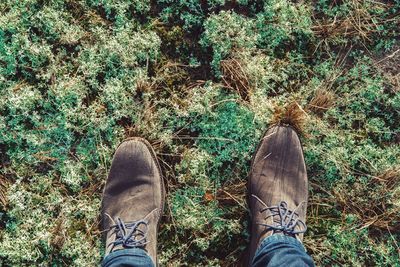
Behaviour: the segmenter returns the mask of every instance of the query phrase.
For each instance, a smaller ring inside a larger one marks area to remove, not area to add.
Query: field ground
[[[99,227],[99,207],[101,195],[114,150],[120,141],[129,136],[142,136],[152,143],[160,160],[168,187],[167,205],[160,233],[160,259],[163,266],[224,266],[239,265],[249,240],[246,183],[251,156],[265,129],[273,123],[290,124],[301,133],[310,182],[310,194],[308,210],[308,231],[303,242],[318,266],[400,266],[400,43],[400,0],[379,1],[368,0],[306,1],[274,0],[255,1],[199,0],[1,0],[0,8],[0,266],[97,266],[104,254]]]

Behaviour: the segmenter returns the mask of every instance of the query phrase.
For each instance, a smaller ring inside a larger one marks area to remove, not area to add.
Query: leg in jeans
[[[146,140],[139,138],[131,138],[121,143],[115,152],[110,171],[105,187],[102,202],[102,229],[104,234],[106,246],[105,253],[105,257],[102,263],[103,267],[129,266],[140,267],[149,267],[157,265],[157,238],[158,224],[163,211],[164,201],[164,187],[160,169],[156,156],[151,146]]]
[[[250,255],[249,266],[314,266],[312,259],[306,252],[302,244],[303,236],[307,228],[305,223],[308,194],[308,181],[301,143],[296,133],[291,127],[283,126],[274,126],[268,130],[260,143],[252,162],[251,171],[249,179],[249,204],[252,218],[251,229]]]
[[[314,266],[312,259],[306,252],[301,242],[294,238],[289,236],[281,235],[273,235],[266,238],[261,242],[260,246],[257,250],[251,266],[258,267],[262,267],[266,266],[271,267],[286,266],[290,267],[305,266]]]
[[[105,257],[101,265],[103,267],[153,267],[154,265],[152,260],[145,250],[138,248],[128,249],[118,250],[111,253]]]

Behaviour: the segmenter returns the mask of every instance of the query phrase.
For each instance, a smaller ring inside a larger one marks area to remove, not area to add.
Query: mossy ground
[[[99,264],[103,253],[99,228],[99,209],[101,194],[114,150],[120,141],[129,136],[141,135],[152,143],[161,162],[168,190],[167,203],[159,238],[161,264],[168,266],[218,266],[239,265],[249,240],[246,196],[246,182],[251,156],[265,129],[274,122],[290,124],[301,132],[310,183],[308,230],[304,243],[318,266],[400,266],[400,86],[399,65],[400,1],[324,0],[310,1],[270,0],[261,1],[193,0],[173,1],[169,0],[3,0],[0,4],[0,266],[94,266]]]

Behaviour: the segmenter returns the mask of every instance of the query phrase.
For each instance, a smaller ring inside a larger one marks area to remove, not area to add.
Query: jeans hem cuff
[[[137,257],[141,258],[141,261],[147,263],[147,261],[149,266],[155,266],[154,262],[153,261],[149,255],[144,249],[140,248],[130,248],[128,249],[122,249],[112,252],[106,256],[103,260],[101,264],[102,267],[107,267],[107,266],[118,258],[123,257]]]
[[[279,242],[284,243],[291,244],[295,246],[300,248],[305,251],[302,242],[300,242],[297,238],[289,236],[278,234],[274,234],[272,235],[267,237],[263,239],[258,248],[256,251],[255,255],[257,255],[258,251],[263,249],[266,246],[272,243]]]

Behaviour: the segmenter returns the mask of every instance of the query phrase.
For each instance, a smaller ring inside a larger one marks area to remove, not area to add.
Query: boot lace
[[[126,248],[144,247],[148,243],[147,239],[147,235],[148,223],[146,220],[140,220],[132,222],[126,223],[120,218],[118,217],[115,225],[110,226],[110,230],[113,230],[112,234],[116,234],[116,239],[108,245],[112,246],[111,251],[117,246],[121,245]]]
[[[263,201],[256,196],[252,195],[255,198],[262,204],[263,208],[260,209],[260,213],[267,213],[267,216],[263,219],[266,221],[272,217],[273,225],[266,223],[256,223],[260,225],[267,227],[267,230],[272,230],[274,234],[275,232],[282,233],[286,235],[294,236],[294,237],[298,234],[305,233],[307,229],[306,224],[299,218],[299,214],[296,212],[299,208],[301,206],[305,204],[305,202],[301,202],[294,210],[289,210],[287,202],[282,201],[276,206],[270,206],[266,205]]]

